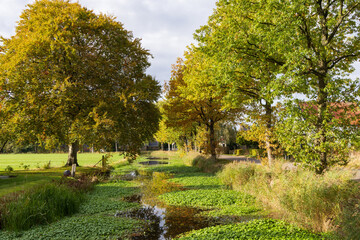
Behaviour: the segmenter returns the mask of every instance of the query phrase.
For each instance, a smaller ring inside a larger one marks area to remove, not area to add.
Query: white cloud
[[[150,50],[154,57],[151,61],[152,65],[147,72],[155,77],[162,82],[170,78],[171,64],[175,63],[177,57],[181,57],[187,45],[193,42],[192,35],[201,25],[206,24],[208,16],[212,15],[212,10],[215,6],[216,0],[100,0],[77,0],[81,5],[93,10],[96,13],[103,13],[112,15],[116,17],[118,21],[122,22],[127,30],[133,31],[135,37],[142,38],[142,43],[145,48]],[[34,2],[34,0],[0,0],[0,36],[9,37],[15,33],[15,26],[25,5]]]
[[[126,29],[133,31],[135,37],[142,38],[142,45],[149,50],[155,58],[151,60],[152,64],[148,72],[156,77],[161,82],[170,78],[171,64],[175,63],[177,57],[181,57],[186,48],[193,40],[193,34],[197,28],[206,23],[208,18],[212,13],[216,0],[134,0],[130,1],[126,0],[104,0],[100,1],[96,0],[79,0],[80,4],[84,5],[98,13],[100,12],[116,16],[118,21],[122,22]]]
[[[96,13],[103,13],[112,15],[116,17],[118,21],[122,22],[127,30],[133,31],[135,37],[142,38],[142,43],[143,47],[149,50],[154,57],[151,61],[152,65],[148,70],[148,73],[156,77],[156,79],[162,82],[170,78],[171,64],[175,63],[177,57],[181,57],[186,49],[186,46],[194,42],[193,37],[195,30],[206,23],[208,18],[212,13],[216,0],[78,0],[81,5],[93,10]],[[34,0],[0,0],[0,35],[9,37],[15,33],[15,26],[25,5],[34,2]],[[360,62],[354,64],[356,71],[350,76],[355,77],[360,77]]]

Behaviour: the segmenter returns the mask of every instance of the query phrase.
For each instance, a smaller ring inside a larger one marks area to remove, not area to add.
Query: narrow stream
[[[180,234],[193,230],[200,229],[211,226],[218,225],[219,223],[212,219],[204,217],[198,215],[202,210],[194,208],[170,206],[159,204],[153,201],[154,198],[150,198],[140,195],[134,195],[123,199],[126,201],[139,203],[143,206],[139,209],[115,213],[115,216],[122,217],[129,217],[149,221],[143,234],[132,235],[131,239],[136,240],[164,240],[171,239]],[[137,174],[136,172],[131,172],[125,176],[135,178]]]
[[[136,218],[138,219],[147,220],[149,223],[145,230],[145,234],[137,236],[133,236],[132,239],[151,240],[159,239],[160,240],[171,239],[179,234],[193,230],[204,228],[210,226],[217,225],[216,223],[208,218],[198,216],[196,215],[202,211],[199,209],[194,208],[182,207],[168,206],[162,207],[155,205],[151,205],[144,202],[140,198],[140,202],[142,206],[141,208],[126,212],[120,212],[116,214],[116,216]],[[138,201],[139,194],[125,200],[132,201]]]

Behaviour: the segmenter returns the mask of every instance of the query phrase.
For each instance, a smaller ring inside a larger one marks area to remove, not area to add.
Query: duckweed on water
[[[221,225],[213,227],[210,227],[194,231],[188,233],[183,235],[179,240],[221,240],[223,239],[244,240],[248,239],[255,240],[259,239],[264,240],[276,239],[277,240],[293,239],[302,240],[310,240],[325,239],[325,236],[320,235],[312,233],[308,231],[300,229],[284,222],[283,221],[279,221],[267,219],[260,220],[254,220],[247,223],[243,223],[226,225]]]
[[[93,192],[89,196],[89,200],[84,204],[80,208],[80,213],[85,214],[93,214],[103,212],[109,212],[109,211],[113,213],[117,211],[121,211],[130,208],[135,208],[139,206],[137,203],[133,203],[122,201],[123,198],[139,193],[139,190],[134,182],[121,181],[117,182],[98,184]]]
[[[198,207],[218,207],[234,205],[247,205],[255,203],[255,199],[249,195],[243,194],[232,190],[218,189],[196,189],[192,190],[182,191],[166,193],[158,197],[163,200],[168,204],[173,205],[181,206]]]
[[[66,239],[79,240],[87,239],[87,240],[110,239],[108,240],[122,239],[127,236],[132,232],[135,232],[140,223],[139,221],[128,218],[122,218],[111,216],[104,216],[99,214],[90,216],[78,215],[69,218],[65,218],[57,222],[50,225],[42,226],[23,232],[0,232],[0,239],[7,240],[27,240],[29,239],[46,240],[50,239],[55,240],[62,240]]]
[[[169,181],[175,183],[180,184],[187,188],[208,189],[221,188],[224,186],[223,185],[219,179],[219,178],[210,174],[205,173],[201,173],[197,172],[199,173],[182,174],[176,175],[174,179],[169,179]]]

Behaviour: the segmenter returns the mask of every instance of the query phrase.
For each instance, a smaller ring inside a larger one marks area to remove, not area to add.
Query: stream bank
[[[109,180],[96,185],[94,191],[88,194],[87,201],[83,203],[79,213],[48,225],[38,226],[28,231],[18,232],[0,232],[0,239],[22,239],[53,239],[57,240],[70,239],[153,239],[172,239],[180,236],[184,239],[225,239],[229,238],[238,239],[266,239],[266,230],[272,232],[276,229],[283,229],[279,239],[293,239],[291,234],[302,234],[307,237],[312,236],[314,238],[297,238],[301,239],[322,239],[317,235],[311,235],[307,231],[299,230],[292,226],[273,220],[269,222],[261,220],[266,214],[253,198],[226,188],[215,175],[201,172],[198,168],[185,166],[180,157],[168,158],[168,164],[148,165],[142,165],[138,162],[149,161],[146,157],[141,157],[132,164],[122,163],[116,166]],[[244,237],[239,229],[244,229],[250,233],[251,238]],[[264,230],[256,232],[257,226],[259,227]],[[258,234],[259,238],[255,238],[252,234]]]

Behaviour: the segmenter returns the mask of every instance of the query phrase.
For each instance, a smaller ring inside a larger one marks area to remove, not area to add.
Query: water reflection
[[[128,217],[146,220],[148,223],[145,229],[144,234],[140,235],[132,236],[131,240],[132,239],[147,240],[153,240],[158,239],[160,240],[171,239],[180,234],[186,232],[203,228],[210,226],[216,225],[215,221],[211,221],[207,218],[196,215],[202,211],[200,209],[184,207],[167,206],[165,207],[153,206],[143,203],[142,204],[142,208],[129,211],[125,212],[119,212],[114,216]]]
[[[196,230],[221,224],[247,221],[254,218],[254,216],[234,216],[212,217],[201,216],[200,213],[207,210],[187,207],[169,206],[160,201],[157,197],[161,193],[172,191],[173,186],[168,182],[164,181],[167,177],[165,173],[152,174],[152,180],[146,178],[140,178],[141,174],[138,172],[134,173],[130,173],[135,179],[141,181],[142,189],[142,194],[138,194],[123,198],[124,201],[141,203],[141,208],[117,213],[114,216],[123,217],[129,217],[147,221],[147,223],[143,232],[132,235],[130,239],[137,240],[164,240],[171,239],[181,234],[192,230]],[[177,191],[182,190],[182,188],[176,187]],[[163,186],[160,184],[166,184]]]

